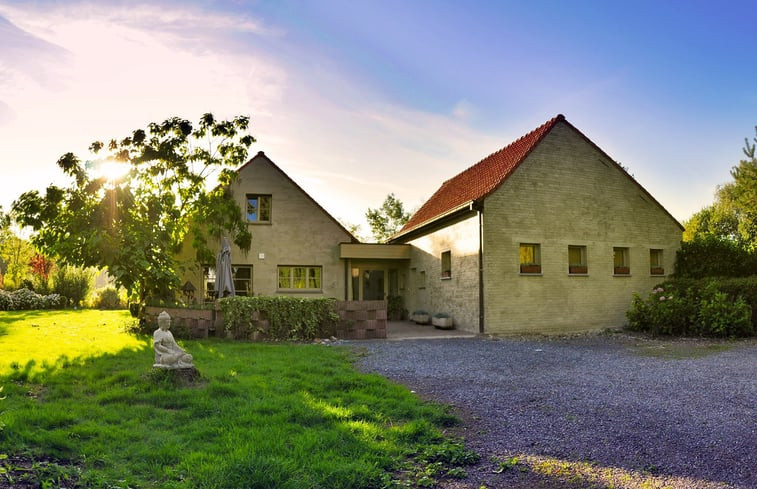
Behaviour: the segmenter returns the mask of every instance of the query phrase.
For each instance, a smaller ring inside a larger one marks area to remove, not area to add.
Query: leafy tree
[[[235,169],[246,161],[248,149],[255,139],[247,133],[250,118],[241,116],[228,120],[218,120],[210,113],[203,115],[196,126],[184,119],[173,117],[137,130],[123,139],[92,143],[89,150],[96,155],[106,153],[99,161],[84,163],[72,153],[65,153],[56,163],[71,180],[69,187],[49,186],[43,194],[33,191],[24,193],[13,205],[17,220],[35,231],[31,241],[46,255],[59,257],[65,263],[82,267],[105,268],[119,286],[123,286],[133,299],[143,300],[148,296],[170,298],[179,285],[180,266],[176,257],[186,240],[191,242],[199,261],[210,262],[214,256],[207,244],[207,237],[229,236],[242,250],[249,250],[251,241],[241,210],[231,197],[230,183],[238,176]],[[122,168],[127,171],[119,177],[96,170],[109,165]],[[219,185],[210,191],[206,188],[206,178],[216,174]]]
[[[0,273],[4,270],[2,287],[9,288],[16,288],[21,287],[22,283],[27,277],[30,270],[29,264],[30,260],[34,253],[34,249],[29,242],[17,236],[16,234],[9,230],[7,235],[3,238],[0,246]]]
[[[684,240],[689,241],[710,236],[731,240],[748,249],[757,250],[757,156],[755,149],[757,142],[757,136],[752,144],[746,137],[743,152],[746,158],[740,161],[738,165],[733,167],[731,171],[732,181],[721,186],[717,189],[715,202],[711,205],[694,214],[685,224]]]
[[[378,242],[385,242],[399,231],[410,218],[410,213],[406,212],[402,202],[392,193],[388,194],[381,207],[377,209],[371,209],[370,207],[366,213],[366,218],[371,229],[375,240]]]

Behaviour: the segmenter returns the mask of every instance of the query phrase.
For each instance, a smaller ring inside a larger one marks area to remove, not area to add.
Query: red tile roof
[[[456,176],[446,181],[442,185],[432,196],[410,219],[398,234],[403,234],[473,201],[483,198],[500,186],[503,181],[511,174],[550,130],[560,121],[565,121],[564,115],[560,114],[539,127],[477,163]]]

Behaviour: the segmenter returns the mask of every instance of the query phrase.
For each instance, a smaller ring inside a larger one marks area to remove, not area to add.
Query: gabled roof
[[[564,115],[559,114],[537,128],[443,183],[441,187],[419,209],[390,241],[441,219],[480,201],[495,190],[512,174],[531,152],[556,125],[561,122],[565,123],[624,173],[654,202],[661,208],[681,227],[680,223],[671,215],[617,163],[587,137],[565,119]]]
[[[262,158],[264,159],[292,185],[298,190],[332,221],[348,235],[351,243],[360,243],[360,241],[336,219],[327,211],[293,180],[262,151],[260,151],[246,163],[236,170],[238,174],[249,165],[253,164],[257,159]]]
[[[446,181],[442,185],[432,196],[410,219],[403,227],[398,234],[403,234],[469,203],[481,199],[499,187],[504,180],[510,175],[557,122],[566,120],[563,115],[559,115],[505,147],[485,158],[456,176]]]

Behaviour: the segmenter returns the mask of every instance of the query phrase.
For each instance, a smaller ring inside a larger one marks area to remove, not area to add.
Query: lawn
[[[153,354],[149,338],[132,336],[125,331],[129,313],[84,310],[63,312],[0,312],[0,380],[5,398],[0,404],[0,488],[32,483],[29,487],[212,488],[372,488],[429,485],[437,477],[463,475],[462,466],[477,458],[458,441],[444,437],[444,429],[457,421],[445,407],[419,400],[409,391],[378,376],[359,373],[353,367],[351,349],[304,344],[261,344],[212,339],[180,342],[194,357],[202,379],[189,385],[164,372],[151,369]]]

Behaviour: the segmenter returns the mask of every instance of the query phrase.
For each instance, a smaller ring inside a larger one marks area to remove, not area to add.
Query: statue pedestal
[[[174,368],[168,368],[155,365],[153,367],[154,373],[162,372],[161,377],[171,382],[173,385],[186,386],[197,384],[201,379],[201,375],[196,367]]]

